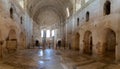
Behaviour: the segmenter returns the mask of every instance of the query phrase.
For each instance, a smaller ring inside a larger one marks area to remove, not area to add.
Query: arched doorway
[[[21,33],[20,38],[20,47],[19,48],[21,49],[25,49],[26,47],[26,37],[24,33]]]
[[[17,49],[17,36],[15,30],[11,29],[13,30],[10,30],[9,34],[6,40],[6,47],[8,51],[8,53],[15,52]]]
[[[84,37],[84,53],[91,55],[92,55],[92,51],[93,43],[92,36],[92,32],[88,31],[86,31]]]
[[[79,46],[80,41],[80,37],[79,33],[76,33],[75,38],[75,49],[78,50],[79,50],[79,48],[80,44]]]
[[[106,36],[105,41],[105,48],[104,46],[105,50],[105,54],[104,52],[105,57],[109,57],[111,59],[115,59],[115,54],[116,40],[116,34],[113,30],[108,28],[107,30],[106,28],[106,33],[105,38]]]

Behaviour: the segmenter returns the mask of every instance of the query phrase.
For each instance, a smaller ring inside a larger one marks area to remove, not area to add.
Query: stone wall
[[[0,45],[1,43],[0,48],[0,57],[4,57],[8,55],[7,54],[11,53],[19,49],[23,49],[27,48],[27,44],[28,45],[32,42],[30,41],[32,37],[32,20],[28,15],[20,6],[17,2],[16,0],[0,0]],[[9,17],[11,16],[10,12],[10,8],[12,8],[13,12],[12,17],[13,15],[13,18]]]
[[[69,31],[71,30],[68,28],[72,28],[73,30],[71,35],[67,34],[66,33],[67,37],[72,37],[66,40],[71,40],[71,39],[74,40],[74,37],[73,39],[71,38],[75,36],[76,35],[74,34],[79,32],[80,36],[79,43],[80,53],[84,53],[85,47],[86,49],[85,44],[85,33],[86,31],[90,31],[92,36],[92,54],[94,57],[103,56],[106,52],[106,48],[107,36],[110,35],[105,33],[107,33],[106,29],[108,29],[114,32],[115,32],[116,38],[115,38],[116,40],[115,45],[116,43],[115,48],[115,56],[116,60],[119,60],[120,59],[119,48],[120,42],[119,37],[120,39],[119,33],[119,29],[120,31],[119,26],[120,24],[119,23],[120,15],[119,17],[120,8],[118,7],[120,2],[119,0],[108,0],[109,1],[111,2],[111,11],[109,15],[104,15],[104,5],[107,0],[95,0],[90,0],[89,2],[84,5],[83,6],[81,9],[68,19],[68,20],[66,24],[67,25],[72,25],[70,26],[66,26],[66,30]],[[89,12],[89,21],[86,22],[86,12]],[[77,18],[79,18],[79,26],[77,26]],[[75,43],[74,41],[73,44]],[[70,41],[66,41],[68,42]],[[73,21],[70,21],[71,20]],[[74,27],[71,27],[72,26]]]

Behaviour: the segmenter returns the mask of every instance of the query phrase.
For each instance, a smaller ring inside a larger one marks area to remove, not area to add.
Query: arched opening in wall
[[[17,38],[16,31],[12,29],[12,31],[11,29],[6,40],[6,47],[8,51],[8,53],[11,53],[16,51],[17,49]]]
[[[113,59],[115,59],[115,54],[116,40],[116,34],[113,30],[108,28],[107,30],[106,28],[106,36],[105,40],[106,38],[105,42],[106,40],[105,45],[104,49],[105,47],[105,55],[104,53],[105,56],[110,58],[110,60]]]
[[[93,42],[92,36],[92,32],[88,31],[86,31],[84,37],[84,53],[87,54],[92,55]]]
[[[79,26],[79,18],[77,18],[77,26]]]
[[[26,47],[26,37],[24,33],[21,33],[20,38],[20,47],[19,48],[21,49],[25,49]]]
[[[90,21],[89,20],[89,16],[90,14],[87,10],[86,15],[86,22]]]
[[[111,12],[111,2],[107,0],[104,5],[104,15],[109,15]]]
[[[80,34],[78,33],[76,33],[75,38],[75,42],[76,50],[81,50],[79,49],[80,47],[79,48],[80,44]]]
[[[11,6],[10,11],[10,18],[14,19],[13,18],[13,8]]]

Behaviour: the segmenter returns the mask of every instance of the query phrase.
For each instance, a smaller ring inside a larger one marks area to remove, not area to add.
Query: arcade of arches
[[[120,21],[120,0],[0,0],[0,69],[90,69],[88,68],[95,69],[120,69],[120,36],[120,27],[119,29]]]

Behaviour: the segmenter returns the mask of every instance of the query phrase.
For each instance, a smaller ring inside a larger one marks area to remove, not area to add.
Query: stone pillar
[[[72,36],[72,49],[75,50],[76,49],[75,46],[75,40],[76,42],[75,37],[76,36]]]
[[[46,30],[44,30],[43,33],[43,39],[42,37],[43,41],[42,39],[43,46],[43,49],[45,49],[46,43]]]
[[[103,56],[105,49],[104,51],[105,43],[105,32],[104,34],[103,29],[99,28],[95,29],[94,29],[92,33],[93,39],[93,57],[98,58]],[[99,30],[99,31],[98,32],[98,30]],[[102,33],[102,34],[101,35],[101,33]]]

